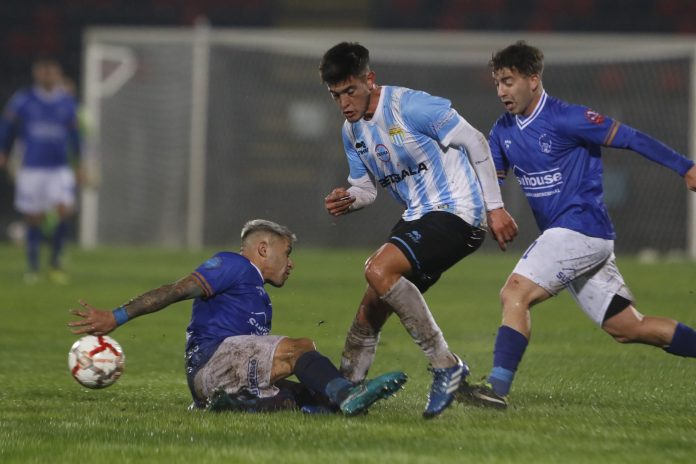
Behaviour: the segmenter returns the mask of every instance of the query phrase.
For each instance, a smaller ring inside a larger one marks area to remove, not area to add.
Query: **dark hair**
[[[341,42],[330,49],[323,55],[319,67],[319,71],[322,82],[331,85],[343,82],[353,76],[360,76],[369,71],[369,53],[368,49],[358,43]]]
[[[489,67],[491,67],[493,72],[506,68],[513,69],[526,76],[531,76],[535,74],[541,76],[543,72],[543,63],[544,57],[543,53],[539,48],[528,45],[525,41],[521,40],[501,50],[497,51],[492,57],[489,63]]]

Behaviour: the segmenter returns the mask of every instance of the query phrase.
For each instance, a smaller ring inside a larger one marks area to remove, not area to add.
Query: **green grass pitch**
[[[375,405],[366,417],[305,416],[297,412],[266,414],[213,414],[185,411],[190,401],[183,371],[184,332],[189,318],[190,302],[183,302],[152,315],[133,320],[112,334],[122,345],[127,356],[124,376],[112,387],[102,390],[87,390],[72,380],[67,367],[67,351],[76,338],[68,330],[69,312],[81,297],[100,308],[112,308],[133,296],[187,274],[211,254],[128,248],[70,252],[71,285],[60,287],[47,282],[25,287],[20,278],[24,263],[22,251],[4,244],[0,249],[0,358],[0,463],[90,462],[199,463],[369,463],[518,462],[522,463],[615,462],[625,463],[692,462],[696,453],[696,361],[671,356],[651,347],[618,345],[586,318],[565,293],[533,310],[533,337],[512,390],[510,410],[502,412],[455,405],[434,421],[420,418],[430,380],[424,357],[394,317],[386,325],[371,374],[403,369],[411,377],[404,390],[393,398]],[[360,270],[369,250],[310,250],[299,247],[294,254],[296,269],[284,289],[269,289],[274,303],[273,333],[314,338],[320,351],[336,362],[365,284]],[[476,379],[490,370],[492,345],[499,320],[498,291],[518,256],[480,254],[464,259],[425,296],[451,347],[468,362]],[[671,316],[691,325],[696,325],[696,266],[692,263],[641,264],[628,257],[619,257],[619,265],[637,300],[637,306],[646,314]]]

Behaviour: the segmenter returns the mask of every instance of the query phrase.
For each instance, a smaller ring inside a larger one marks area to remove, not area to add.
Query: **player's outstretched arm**
[[[694,165],[688,170],[684,176],[684,178],[687,188],[692,191],[696,192],[696,165]]]
[[[112,311],[98,309],[81,300],[79,302],[83,309],[72,309],[70,313],[81,318],[68,324],[74,334],[81,334],[102,335],[107,334],[129,320],[142,315],[158,311],[176,302],[204,296],[204,291],[193,276],[189,275],[173,283],[165,285],[147,292],[131,300],[127,303]]]
[[[505,251],[507,243],[511,242],[516,236],[518,232],[518,227],[513,217],[503,208],[498,208],[487,212],[487,220],[489,229],[494,238],[498,243],[500,249]]]

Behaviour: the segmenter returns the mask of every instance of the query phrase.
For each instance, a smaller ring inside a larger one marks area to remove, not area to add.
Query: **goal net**
[[[340,219],[330,217],[323,208],[323,198],[335,186],[345,186],[348,172],[339,132],[343,119],[318,77],[318,61],[325,50],[341,41],[358,41],[369,48],[378,83],[411,87],[450,99],[458,112],[485,134],[504,109],[498,102],[487,65],[492,52],[522,38],[545,51],[545,89],[553,96],[588,106],[660,139],[682,153],[694,153],[696,41],[669,37],[411,32],[271,30],[220,30],[201,27],[192,29],[95,28],[85,32],[85,106],[92,120],[87,142],[91,174],[100,180],[99,189],[83,189],[80,243],[88,247],[98,244],[147,244],[178,247],[220,246],[238,242],[237,234],[245,220],[263,217],[286,225],[296,232],[303,246],[373,246],[382,242],[402,211],[382,189],[374,206]],[[647,249],[695,253],[693,205],[679,176],[628,151],[604,149],[605,197],[618,233],[617,251],[632,253]],[[517,182],[511,176],[502,189],[506,205],[521,227],[516,249],[525,248],[538,232]]]

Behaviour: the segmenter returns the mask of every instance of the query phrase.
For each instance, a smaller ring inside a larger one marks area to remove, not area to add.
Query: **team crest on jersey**
[[[549,136],[545,133],[539,137],[539,144],[542,152],[547,154],[551,152],[552,146],[552,142],[550,136]]]
[[[585,118],[590,122],[598,125],[604,122],[605,117],[599,113],[591,109],[587,109],[584,114]]]
[[[214,257],[209,259],[203,264],[203,268],[209,270],[219,268],[222,263],[222,261],[220,257]]]
[[[378,144],[375,148],[375,153],[378,158],[382,161],[387,163],[390,159],[390,153],[386,146],[382,144]]]
[[[404,142],[404,133],[403,129],[398,126],[394,126],[389,129],[389,136],[392,143],[396,146],[403,146]]]
[[[506,150],[509,150],[510,147],[512,143],[513,142],[509,139],[505,139],[504,141],[504,145]]]

